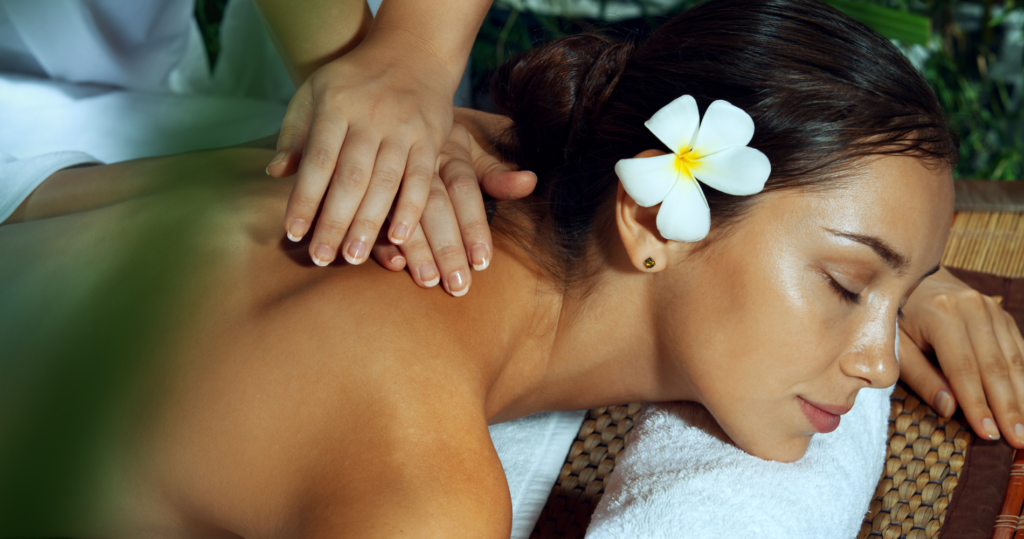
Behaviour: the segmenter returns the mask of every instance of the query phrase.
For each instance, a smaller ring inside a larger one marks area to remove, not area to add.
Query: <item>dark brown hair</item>
[[[955,165],[959,144],[928,84],[896,47],[871,29],[817,0],[710,0],[674,18],[637,46],[596,35],[572,35],[516,56],[498,69],[491,92],[498,109],[512,119],[513,127],[497,145],[507,159],[538,175],[538,186],[527,200],[499,204],[494,230],[516,240],[567,290],[585,280],[593,268],[586,258],[597,233],[610,228],[610,207],[618,180],[612,169],[617,160],[665,146],[643,125],[662,106],[687,93],[695,98],[702,115],[712,100],[725,100],[747,112],[754,119],[755,133],[750,145],[767,155],[773,168],[764,192],[796,188],[832,187],[858,156],[907,153],[940,164]],[[713,234],[743,214],[759,197],[733,197],[702,185],[711,210]],[[533,229],[513,225],[515,213],[538,225]]]

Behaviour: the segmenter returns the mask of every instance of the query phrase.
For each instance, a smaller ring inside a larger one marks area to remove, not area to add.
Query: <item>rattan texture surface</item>
[[[571,448],[555,485],[532,533],[530,538],[583,538],[591,517],[612,472],[628,440],[635,418],[641,407],[640,402],[627,405],[593,409],[589,411]]]
[[[888,454],[883,473],[858,537],[883,537],[887,539],[929,539],[937,536],[945,519],[947,509],[965,462],[964,452],[971,440],[971,433],[956,419],[943,418],[900,383],[894,390],[891,401],[892,408],[889,423]]]

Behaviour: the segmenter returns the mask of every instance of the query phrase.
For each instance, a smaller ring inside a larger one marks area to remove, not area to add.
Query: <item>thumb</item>
[[[277,178],[282,178],[296,173],[298,169],[312,118],[313,106],[312,91],[308,81],[300,86],[290,101],[283,120],[276,147],[278,152],[267,168],[267,174]]]
[[[900,372],[900,378],[916,393],[925,400],[940,414],[945,417],[951,417],[957,407],[957,402],[950,385],[940,369],[929,360],[907,334],[900,328],[900,337],[898,353]]]
[[[482,190],[492,197],[501,200],[508,200],[521,198],[531,193],[535,188],[537,181],[537,175],[530,171],[514,171],[503,163],[493,155],[485,151],[478,145],[473,137],[470,137],[471,154],[474,170],[481,183]]]

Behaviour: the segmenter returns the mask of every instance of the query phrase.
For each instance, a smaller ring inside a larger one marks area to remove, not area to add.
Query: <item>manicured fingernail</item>
[[[308,230],[308,223],[302,219],[293,219],[289,224],[286,230],[287,237],[294,242],[299,242]]]
[[[939,413],[945,417],[951,416],[953,412],[953,401],[951,396],[946,390],[941,390],[934,396],[933,406]]]
[[[355,241],[350,244],[345,252],[345,259],[351,264],[358,264],[363,263],[366,252],[366,248],[364,243],[360,241]]]
[[[1014,430],[1015,435],[1019,440],[1024,441],[1024,424],[1019,423],[1015,425]]]
[[[334,260],[334,253],[327,245],[320,245],[315,248],[311,259],[319,266],[325,266]]]
[[[269,171],[269,167],[280,163],[283,161],[287,154],[285,151],[279,151],[265,169],[267,175],[270,175]]]
[[[995,440],[999,438],[999,432],[997,426],[991,418],[985,417],[982,423],[983,429],[990,440]]]
[[[396,252],[391,256],[390,260],[391,264],[396,265],[400,265],[405,264],[405,258],[401,254]]]
[[[407,226],[403,223],[397,223],[394,227],[392,231],[390,236],[390,240],[393,244],[400,245],[406,241],[407,232],[408,230]]]
[[[425,264],[419,268],[419,274],[421,282],[427,287],[432,287],[438,284],[440,280],[440,278],[436,268],[433,264]]]
[[[460,297],[464,295],[468,292],[468,280],[464,272],[460,270],[449,275],[446,285],[450,294],[456,297]]]
[[[487,268],[489,264],[489,250],[486,244],[478,244],[470,249],[470,255],[473,268],[476,271],[481,271]]]

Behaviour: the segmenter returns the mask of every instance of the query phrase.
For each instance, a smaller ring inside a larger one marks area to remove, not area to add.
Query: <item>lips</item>
[[[802,397],[798,397],[800,403],[801,409],[814,429],[820,433],[828,433],[837,429],[840,423],[840,416],[849,412],[851,407],[819,404],[808,401]]]

